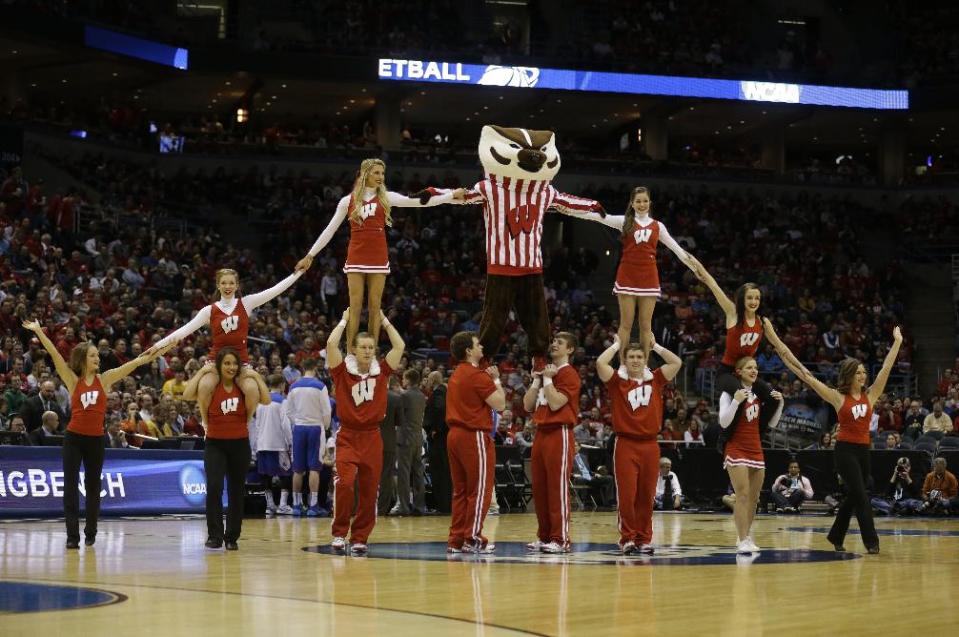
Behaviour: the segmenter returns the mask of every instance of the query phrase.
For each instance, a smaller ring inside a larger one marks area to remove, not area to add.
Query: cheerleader
[[[204,450],[204,467],[206,478],[206,516],[208,531],[206,547],[216,549],[225,546],[226,550],[238,550],[237,541],[241,532],[244,504],[246,476],[251,456],[248,423],[254,412],[248,411],[239,383],[241,360],[239,353],[233,347],[225,346],[218,351],[215,359],[216,383],[207,396],[201,395],[208,390],[202,388],[202,379],[197,373],[186,386],[183,396],[185,400],[195,400],[208,405],[207,412],[202,414],[206,435]],[[258,404],[270,406],[271,396],[262,378],[258,374],[253,377],[258,393]],[[228,503],[226,528],[223,523],[222,496],[224,477],[227,481]]]
[[[146,352],[119,367],[99,373],[100,356],[97,346],[92,342],[82,342],[71,350],[69,365],[46,335],[38,321],[23,321],[22,326],[35,334],[51,358],[57,373],[70,394],[71,417],[67,427],[63,445],[63,473],[64,483],[63,504],[67,535],[66,549],[79,549],[79,485],[80,465],[84,466],[86,493],[85,546],[92,546],[95,542],[99,515],[101,474],[104,461],[104,424],[108,394],[114,384],[131,374],[137,367],[152,361],[173,347],[174,341],[161,348]]]
[[[355,336],[358,332],[365,291],[368,297],[368,328],[375,343],[379,342],[381,301],[387,275],[390,271],[389,255],[386,240],[386,227],[392,227],[391,208],[396,207],[430,207],[463,199],[464,190],[448,191],[429,188],[419,193],[419,198],[407,197],[385,189],[385,163],[379,159],[371,158],[362,161],[351,193],[340,199],[333,217],[305,256],[295,265],[298,272],[309,269],[315,256],[328,244],[345,219],[349,218],[351,233],[346,262],[343,270],[347,276],[350,314],[346,332],[347,351],[352,354]]]
[[[867,374],[864,365],[856,359],[847,358],[840,363],[836,389],[832,388],[819,381],[792,353],[777,335],[770,321],[765,318],[764,323],[767,336],[789,369],[837,411],[839,425],[834,450],[835,468],[847,489],[847,496],[839,508],[827,538],[838,552],[846,551],[843,545],[852,513],[856,514],[863,543],[870,554],[879,554],[879,539],[875,529],[870,501],[866,485],[871,472],[870,459],[870,426],[875,402],[883,393],[902,343],[902,334],[898,326],[893,329],[893,343],[873,384],[866,389]]]
[[[740,388],[740,381],[734,370],[737,361],[744,357],[755,358],[763,335],[762,322],[758,312],[761,301],[761,291],[755,283],[746,282],[737,289],[733,301],[728,297],[713,277],[697,259],[693,258],[691,267],[697,278],[709,288],[725,315],[726,334],[724,355],[717,370],[715,385],[718,392],[732,395]],[[771,394],[771,387],[764,381],[757,378],[753,388],[761,403],[760,423],[763,428],[767,427],[775,406],[775,401]]]
[[[736,361],[734,370],[739,386],[732,394],[724,390],[720,397],[719,422],[724,431],[726,442],[724,450],[724,467],[728,472],[735,494],[734,518],[738,536],[737,553],[742,554],[758,553],[759,549],[751,537],[750,532],[765,474],[764,458],[760,437],[760,414],[762,399],[753,391],[758,375],[758,366],[755,359],[749,356],[745,356]],[[775,426],[781,416],[784,402],[782,394],[773,390],[770,395],[776,402],[775,410],[770,420],[770,426]]]
[[[671,236],[663,223],[654,219],[650,214],[651,202],[648,189],[642,185],[633,189],[625,215],[608,215],[604,217],[586,217],[621,231],[622,252],[612,293],[617,296],[619,307],[619,319],[618,338],[623,347],[629,343],[634,321],[638,318],[640,338],[644,353],[647,357],[653,340],[652,319],[657,300],[661,294],[659,275],[656,259],[657,246],[660,241],[691,269],[696,261]]]
[[[610,397],[613,427],[616,437],[613,453],[613,463],[619,506],[619,545],[624,555],[640,554],[653,555],[652,534],[652,516],[660,456],[657,438],[663,417],[663,392],[665,387],[679,372],[682,362],[677,355],[651,340],[651,347],[663,360],[664,364],[651,372],[647,366],[648,360],[641,344],[632,342],[622,348],[623,365],[617,371],[609,364],[621,347],[617,337],[613,344],[596,359],[596,373],[605,385]]]
[[[219,381],[213,363],[221,349],[228,346],[235,349],[242,365],[236,380],[244,398],[247,413],[253,414],[259,401],[259,386],[263,381],[259,374],[250,367],[247,346],[250,318],[255,309],[279,296],[301,277],[302,272],[295,272],[268,289],[241,297],[237,296],[239,289],[238,275],[235,270],[223,268],[217,271],[215,277],[220,299],[201,309],[190,321],[156,343],[150,350],[164,347],[171,342],[182,340],[202,327],[209,325],[212,333],[212,348],[208,355],[207,364],[196,373],[199,378],[198,404],[201,417],[204,423],[210,406],[208,401]]]

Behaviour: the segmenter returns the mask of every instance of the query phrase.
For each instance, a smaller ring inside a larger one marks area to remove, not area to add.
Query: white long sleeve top
[[[721,426],[725,429],[731,425],[741,401],[736,400],[727,392],[723,392],[720,397],[720,406],[718,419]],[[777,401],[778,405],[776,410],[770,419],[768,426],[772,428],[778,424],[784,407],[784,401]]]

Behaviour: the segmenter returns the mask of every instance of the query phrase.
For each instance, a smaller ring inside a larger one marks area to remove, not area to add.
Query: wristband
[[[494,385],[498,387],[501,387],[502,384],[500,379],[499,378],[495,378],[494,380],[493,378]]]
[[[553,384],[553,381],[551,377],[545,377],[544,375],[543,380],[543,385],[544,387],[549,386]]]

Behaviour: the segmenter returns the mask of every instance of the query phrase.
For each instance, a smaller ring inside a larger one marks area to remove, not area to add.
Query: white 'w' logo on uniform
[[[636,244],[647,242],[651,237],[652,233],[652,229],[637,229],[633,234]]]
[[[239,317],[237,316],[228,316],[222,320],[220,324],[222,329],[223,329],[224,333],[228,333],[234,331],[238,329]]]
[[[88,408],[92,405],[96,404],[98,400],[99,393],[98,389],[93,391],[88,391],[81,393],[80,397],[80,401],[84,409]]]
[[[852,407],[851,411],[854,419],[858,419],[863,418],[866,414],[868,407],[864,404],[857,404]]]
[[[364,402],[373,400],[374,393],[376,382],[376,378],[368,378],[360,381],[353,386],[351,392],[356,406],[360,405]]]
[[[361,207],[360,214],[361,218],[365,220],[366,219],[374,216],[377,205],[375,201],[370,203],[366,203]]]
[[[648,385],[642,385],[633,389],[628,393],[627,398],[631,406],[634,411],[640,407],[648,406],[651,398],[652,387]]]
[[[237,412],[239,403],[239,397],[232,397],[221,401],[220,405],[221,413],[225,415],[232,412]]]
[[[760,336],[758,333],[751,332],[742,334],[741,333],[740,340],[740,346],[743,347],[752,346],[759,340]]]
[[[759,415],[760,409],[759,405],[754,404],[747,407],[745,411],[745,415],[748,422],[756,419]]]

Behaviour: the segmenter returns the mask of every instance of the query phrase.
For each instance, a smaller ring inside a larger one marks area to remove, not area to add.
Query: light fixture
[[[240,107],[236,111],[236,122],[240,124],[246,123],[249,118],[249,112],[246,108]]]

